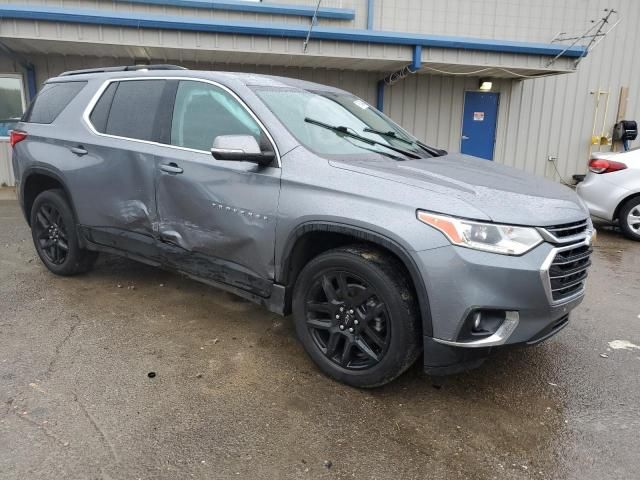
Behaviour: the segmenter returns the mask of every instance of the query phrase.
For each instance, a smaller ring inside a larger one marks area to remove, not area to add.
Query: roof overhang
[[[308,25],[247,22],[105,10],[93,10],[5,4],[0,6],[0,41],[12,50],[25,54],[31,53],[90,56],[158,60],[170,62],[217,63],[287,66],[389,72],[411,65],[421,73],[452,75],[476,75],[505,78],[519,78],[571,72],[575,69],[574,61],[586,53],[584,47],[484,39],[314,26],[307,52],[303,52],[302,43],[308,32]]]
[[[217,0],[213,1],[209,0],[114,0],[118,2],[122,2],[146,5],[156,5],[164,7],[169,6],[183,8],[187,8],[207,10],[218,10],[236,12],[303,17],[314,18],[312,17],[340,20],[352,20],[356,17],[353,9],[307,6],[309,5],[296,5],[259,2],[249,2],[245,0]]]

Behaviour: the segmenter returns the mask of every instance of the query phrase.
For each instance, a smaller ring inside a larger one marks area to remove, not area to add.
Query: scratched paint
[[[151,220],[148,207],[142,200],[126,200],[119,203],[119,214],[118,219],[123,223],[130,228],[138,227],[146,231],[150,230],[151,226]]]

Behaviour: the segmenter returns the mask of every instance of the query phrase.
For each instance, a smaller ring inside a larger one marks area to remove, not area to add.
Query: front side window
[[[230,94],[224,90],[210,84],[194,81],[180,81],[178,86],[172,119],[171,136],[171,145],[206,151],[210,151],[215,137],[223,135],[252,135],[260,145],[264,145],[261,129],[249,112]]]
[[[272,88],[256,87],[255,92],[285,126],[300,142],[311,150],[319,154],[353,157],[371,150],[384,154],[395,153],[386,146],[407,151],[415,155],[427,155],[416,139],[392,121],[359,98],[349,94],[324,91],[319,92],[292,88]],[[329,125],[371,140],[376,144],[367,143],[347,135],[342,135],[326,128]],[[325,127],[316,123],[324,123]]]

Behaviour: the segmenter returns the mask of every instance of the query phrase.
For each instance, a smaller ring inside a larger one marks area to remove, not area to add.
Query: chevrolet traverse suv
[[[492,162],[446,152],[424,144],[361,99],[339,89],[292,79],[250,74],[195,71],[162,65],[143,67],[120,67],[68,72],[47,81],[10,136],[20,201],[42,263],[56,275],[72,275],[87,271],[102,251],[172,270],[239,295],[282,315],[292,314],[299,339],[317,366],[330,377],[360,388],[385,384],[400,375],[424,352],[424,370],[433,375],[449,374],[479,365],[493,348],[509,344],[537,344],[566,326],[570,311],[582,301],[590,258],[593,227],[583,204],[569,188]]]

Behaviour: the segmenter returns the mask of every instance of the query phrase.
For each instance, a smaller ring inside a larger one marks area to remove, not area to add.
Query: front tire
[[[402,267],[396,259],[381,251],[365,246],[356,245],[330,250],[311,260],[302,270],[295,284],[293,300],[293,311],[297,334],[307,352],[323,372],[336,380],[355,387],[366,388],[381,386],[395,379],[414,363],[421,350],[420,317],[412,289]]]
[[[640,241],[640,197],[636,197],[626,202],[622,207],[619,214],[619,223],[623,232],[628,238],[636,241]]]
[[[52,273],[64,276],[70,276],[88,271],[93,265],[97,257],[97,253],[82,249],[79,244],[75,219],[67,197],[61,189],[43,191],[36,197],[31,210],[31,226],[33,242],[40,259]]]

